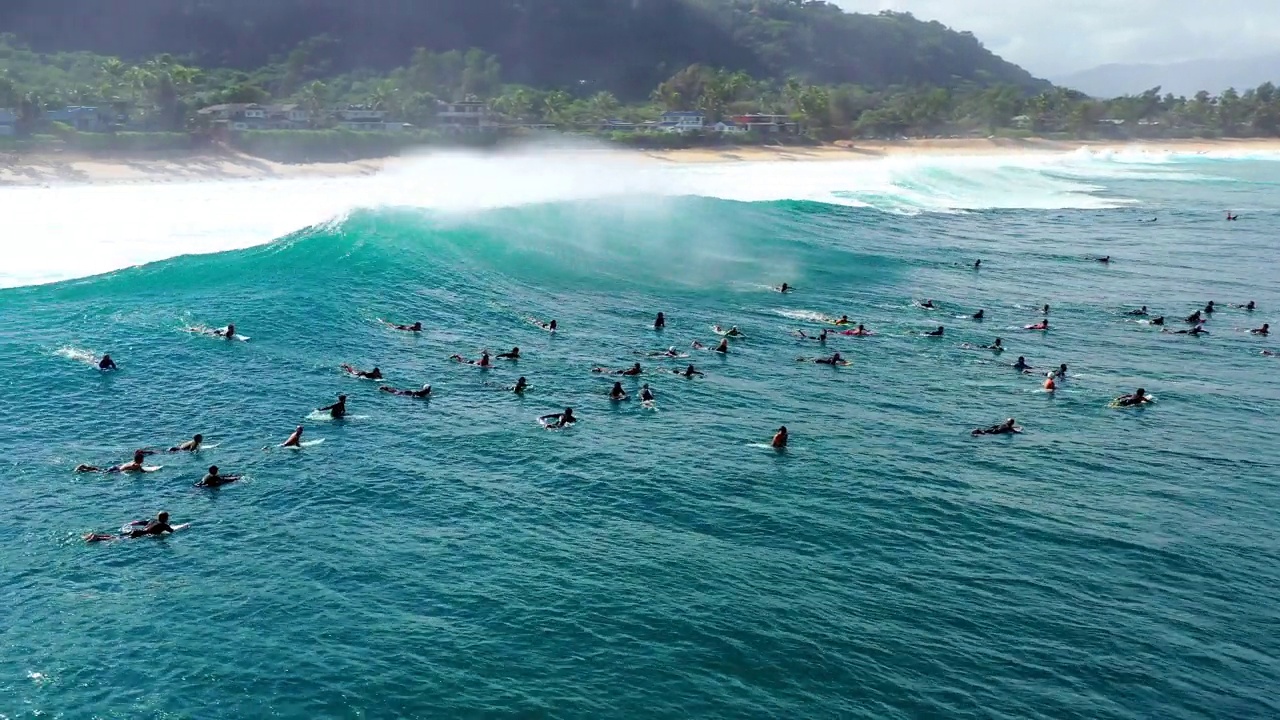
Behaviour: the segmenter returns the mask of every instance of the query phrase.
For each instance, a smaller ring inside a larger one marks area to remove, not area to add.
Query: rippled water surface
[[[1064,162],[887,167],[869,163],[671,169],[636,180],[623,169],[547,168],[555,182],[516,202],[442,203],[430,188],[381,182],[0,190],[0,208],[13,218],[1,257],[0,325],[0,717],[825,717],[1260,718],[1280,715],[1278,360],[1260,353],[1280,346],[1246,331],[1279,318],[1276,162],[1244,159],[1078,157]],[[137,447],[168,447],[200,431],[212,446],[195,456],[160,456],[161,471],[143,476],[74,475],[77,463],[120,463]],[[193,527],[167,538],[87,545],[79,537],[164,510]],[[1211,299],[1221,306],[1202,338],[1164,334],[1123,314],[1141,304],[1178,321]],[[640,362],[657,410],[607,400],[612,380],[589,371]],[[391,396],[337,371],[340,363],[379,367],[396,387],[435,386],[429,403]],[[871,338],[832,337],[825,349],[790,334],[843,313],[879,334]],[[1019,354],[1039,368],[1069,364],[1071,376],[1054,395],[1007,367]],[[712,324],[737,324],[747,336],[726,357],[689,349],[693,340],[713,344]],[[525,358],[485,372],[447,359],[515,345]],[[192,488],[210,463],[247,478],[215,492]],[[339,392],[350,395],[351,419],[331,423],[307,418]],[[544,432],[535,419],[571,404],[583,420],[568,431]],[[1159,398],[1149,409],[1113,410],[1107,402],[1141,385]],[[1017,437],[970,438],[969,430],[1014,416],[1026,431]],[[227,343],[183,330],[231,322],[252,341]],[[320,446],[267,452],[299,423]],[[74,356],[106,352],[122,369],[103,375]],[[795,362],[837,350],[855,363],[846,369]],[[960,347],[1000,336],[1009,349],[1002,357]],[[426,324],[420,336],[388,330],[377,318]],[[1044,302],[1051,305],[1049,333],[1025,332]],[[764,445],[780,423],[793,433],[785,453]],[[678,362],[636,356],[671,346],[693,356]],[[500,177],[494,160],[447,164]],[[690,361],[707,375],[690,381],[668,372]],[[503,390],[523,374],[534,387],[523,399]],[[529,323],[529,316],[560,321],[554,336]],[[611,175],[614,192],[583,192]],[[1227,307],[1254,299],[1254,314]],[[943,324],[943,339],[917,335]]]

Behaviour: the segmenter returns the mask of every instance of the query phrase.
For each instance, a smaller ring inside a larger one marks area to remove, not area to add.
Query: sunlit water
[[[350,180],[0,190],[6,233],[0,251],[0,456],[0,717],[823,717],[1264,718],[1280,714],[1278,413],[1277,344],[1246,332],[1276,318],[1280,165],[1267,159],[1081,154],[1076,156],[666,167],[606,155],[428,159],[387,177]],[[161,472],[135,477],[72,474],[77,463],[120,463],[137,447],[168,447],[200,431],[215,446],[193,457],[158,457]],[[86,545],[79,537],[166,509],[191,528],[165,539]],[[1122,313],[1143,304],[1176,321],[1212,299],[1222,306],[1202,339],[1164,334]],[[656,411],[606,399],[612,380],[589,371],[639,361],[657,398]],[[431,402],[388,396],[337,371],[338,364],[378,365],[396,387],[435,386]],[[825,350],[789,334],[845,312],[879,335],[830,340]],[[1039,368],[1068,363],[1072,377],[1053,395],[1007,366],[1020,354]],[[688,349],[718,322],[746,332],[727,357]],[[515,345],[527,356],[485,372],[446,359]],[[214,493],[191,488],[211,463],[248,478]],[[1159,397],[1152,408],[1115,411],[1108,400],[1141,385]],[[545,432],[535,419],[571,404],[583,420],[572,430]],[[340,424],[305,418],[345,391],[354,417]],[[232,321],[252,341],[227,343],[183,330]],[[971,438],[968,431],[1014,416],[1026,431],[1017,437]],[[300,422],[322,446],[267,453]],[[841,369],[794,361],[838,350],[855,364]],[[1001,357],[960,347],[999,336],[1010,349]],[[635,355],[675,345],[691,359],[662,362]],[[122,370],[101,375],[83,359],[106,351]],[[794,434],[785,453],[763,446],[780,423]],[[428,325],[420,337],[383,328],[377,318]],[[1051,304],[1049,333],[1024,332],[1043,303]],[[666,372],[690,361],[708,374],[692,382]],[[502,390],[523,374],[534,387],[524,399]],[[527,317],[560,320],[556,336],[532,326]],[[785,297],[768,288],[786,280],[798,289]],[[944,339],[914,334],[943,324]],[[941,311],[912,307],[927,296]]]

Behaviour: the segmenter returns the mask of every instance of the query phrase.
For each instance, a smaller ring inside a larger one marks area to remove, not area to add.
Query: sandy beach
[[[200,153],[139,154],[115,156],[88,155],[66,152],[0,153],[0,186],[35,186],[55,184],[152,183],[249,179],[346,177],[377,174],[404,161],[399,157],[332,163],[285,164],[227,150]],[[605,147],[585,151],[633,153],[663,163],[796,162],[873,160],[890,157],[987,156],[1035,153],[1069,153],[1085,148],[1095,151],[1126,151],[1234,154],[1280,152],[1280,139],[1174,140],[1127,141],[1061,141],[1038,139],[914,139],[890,142],[876,141],[846,141],[814,147],[750,146],[654,151],[636,151]],[[585,150],[576,146],[571,152],[577,154]]]

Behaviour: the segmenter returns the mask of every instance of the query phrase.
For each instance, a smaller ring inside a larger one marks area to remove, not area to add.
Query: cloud
[[[1236,58],[1273,53],[1280,44],[1280,3],[1261,0],[1109,0],[831,0],[844,9],[857,12],[908,11],[925,20],[937,20],[957,30],[970,30],[992,51],[1038,75],[1050,77],[1103,64],[1141,62],[1165,63],[1204,58]]]

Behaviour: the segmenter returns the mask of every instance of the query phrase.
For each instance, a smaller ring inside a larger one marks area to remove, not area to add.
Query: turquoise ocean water
[[[1260,353],[1280,346],[1246,331],[1279,318],[1280,163],[1258,158],[1073,156],[1052,162],[749,165],[642,172],[526,159],[503,175],[501,161],[449,158],[420,179],[111,188],[0,189],[0,206],[11,220],[0,256],[0,499],[0,718],[442,717],[1259,718],[1280,716],[1280,442],[1280,360]],[[214,446],[141,477],[73,475],[75,465],[123,462],[136,447],[167,447],[199,431]],[[705,378],[689,381],[637,353],[712,341],[712,324],[737,324],[746,334],[727,357],[691,351]],[[789,334],[845,313],[879,335],[828,341],[855,365],[836,369],[794,361],[822,350]],[[193,527],[164,539],[86,545],[79,536],[164,510]],[[1176,321],[1212,299],[1221,306],[1203,338],[1169,335],[1122,315],[1141,304]],[[640,362],[658,410],[607,400],[611,381],[589,370]],[[435,386],[431,402],[393,397],[337,371],[340,363],[379,367],[397,387]],[[1053,396],[1007,366],[1020,354],[1040,368],[1068,364],[1072,375]],[[515,344],[526,358],[485,372],[446,360]],[[192,488],[210,463],[248,478],[213,493]],[[186,325],[233,323],[251,342],[229,343],[184,332]],[[1108,400],[1142,385],[1159,399],[1144,410],[1110,410]],[[534,420],[571,404],[582,420],[574,429],[547,433]],[[269,451],[300,422],[322,444],[297,452]],[[968,431],[1014,416],[1026,431],[1017,437],[970,438]],[[343,423],[306,419],[343,391],[353,416]],[[103,375],[74,356],[105,351],[122,369]],[[999,336],[1010,349],[1001,358],[959,347]],[[793,433],[785,453],[762,446],[781,423]],[[387,330],[377,318],[426,324],[419,336]],[[535,388],[523,399],[501,390],[522,374]],[[1051,332],[1024,332],[1049,302]],[[556,336],[533,327],[527,316],[560,321]],[[944,339],[911,334],[943,324]],[[1225,307],[1254,299],[1255,313]],[[911,305],[932,297],[936,313]]]

